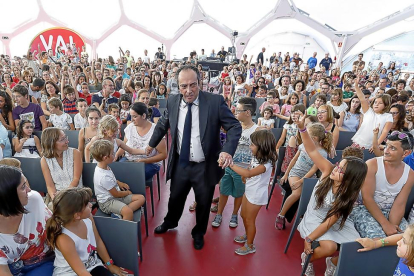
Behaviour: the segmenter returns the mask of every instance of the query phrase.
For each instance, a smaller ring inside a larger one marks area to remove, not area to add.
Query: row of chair
[[[118,180],[128,184],[132,193],[135,194],[143,194],[146,198],[145,187],[146,189],[145,180],[145,176],[144,163],[129,162],[123,163],[116,162],[109,165]],[[45,180],[41,171],[40,159],[32,158],[18,158],[21,163],[21,168],[25,176],[28,180],[32,189],[39,192],[47,193],[47,189]],[[138,241],[141,261],[143,260],[141,226],[141,213],[143,210],[145,221],[146,236],[148,236],[147,204],[145,202],[144,208],[137,210],[134,214],[134,220],[137,224],[138,230]],[[82,178],[84,187],[90,187],[94,192],[94,184],[93,180],[96,163],[83,163]],[[111,216],[104,213],[98,209],[98,210],[95,216],[101,216],[106,217]]]

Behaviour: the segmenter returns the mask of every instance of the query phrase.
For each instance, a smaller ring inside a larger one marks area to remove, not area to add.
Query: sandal
[[[284,216],[278,215],[276,219],[275,226],[276,229],[281,230],[285,229],[285,221],[286,221]]]
[[[214,213],[217,213],[218,211],[218,205],[215,205],[211,207],[210,211]]]
[[[189,211],[195,211],[197,203],[196,202],[195,200],[189,207]]]
[[[213,198],[212,203],[218,203],[219,201],[219,197],[215,197],[217,198]]]

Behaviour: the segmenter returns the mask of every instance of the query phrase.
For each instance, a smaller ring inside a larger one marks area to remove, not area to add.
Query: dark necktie
[[[193,103],[187,103],[187,112],[185,120],[183,134],[180,153],[179,162],[180,166],[181,166],[185,168],[189,163],[190,152],[191,136],[192,115],[191,108]]]

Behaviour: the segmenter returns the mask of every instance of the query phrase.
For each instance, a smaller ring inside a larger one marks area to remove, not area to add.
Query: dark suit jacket
[[[199,121],[201,145],[205,158],[206,166],[205,175],[206,181],[212,185],[216,185],[224,174],[224,170],[219,167],[217,161],[221,150],[234,156],[242,130],[240,123],[233,115],[226,104],[222,96],[200,91],[199,94]],[[167,173],[167,180],[171,178],[172,173],[175,168],[178,154],[177,150],[179,105],[183,96],[179,94],[177,95],[170,95],[167,101],[167,108],[162,116],[157,123],[148,146],[155,148],[162,139],[167,133],[169,128],[171,131],[172,142],[169,153]],[[227,139],[222,149],[220,143],[220,127],[227,131]]]

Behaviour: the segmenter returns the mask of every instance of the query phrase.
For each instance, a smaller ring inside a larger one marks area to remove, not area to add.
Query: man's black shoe
[[[204,244],[204,240],[203,236],[199,236],[201,237],[194,237],[194,239],[193,244],[195,249],[197,250],[201,250],[203,248]]]
[[[154,229],[154,233],[158,234],[162,234],[166,232],[170,229],[173,229],[173,227],[169,227],[164,221],[163,223]]]

